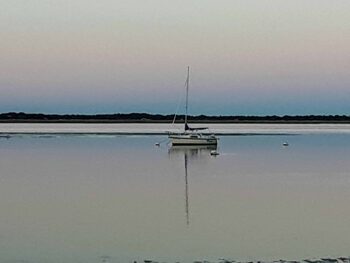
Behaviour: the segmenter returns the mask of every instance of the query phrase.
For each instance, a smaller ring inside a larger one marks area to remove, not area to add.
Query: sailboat
[[[196,128],[192,127],[189,127],[188,122],[188,96],[189,90],[190,70],[188,66],[187,70],[186,89],[186,98],[185,113],[184,132],[183,132],[179,134],[171,134],[170,133],[169,138],[173,146],[188,145],[217,145],[218,140],[216,136],[214,135],[208,135],[200,133],[201,130],[206,130],[209,128],[205,127],[200,127]]]

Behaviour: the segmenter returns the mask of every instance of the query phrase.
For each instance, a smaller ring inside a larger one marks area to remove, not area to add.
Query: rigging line
[[[173,122],[172,120],[172,125],[174,125],[176,120],[177,114],[179,110],[180,105],[183,99],[183,94],[181,93],[178,98],[178,101],[176,111],[174,115]],[[184,86],[185,88],[187,84],[187,80],[186,79]]]

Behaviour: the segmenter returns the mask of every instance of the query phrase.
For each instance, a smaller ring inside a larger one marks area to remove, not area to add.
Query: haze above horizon
[[[58,1],[42,0],[25,1],[21,0],[0,1],[0,55],[0,112],[82,113],[87,114],[125,112],[174,113],[178,105],[179,98],[183,98],[187,66],[191,66],[190,101],[189,111],[191,115],[263,115],[350,114],[350,2],[345,0],[292,0],[226,0],[216,1],[202,0],[180,1],[160,0],[138,1],[134,0],[122,1],[62,0]]]

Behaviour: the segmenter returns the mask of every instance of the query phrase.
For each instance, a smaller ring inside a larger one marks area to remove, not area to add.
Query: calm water
[[[285,136],[225,136],[220,138],[220,156],[212,157],[207,149],[170,149],[165,145],[155,148],[154,143],[167,138],[163,136],[17,136],[8,139],[0,137],[0,262],[36,262],[40,263],[101,262],[105,257],[110,262],[130,262],[134,260],[149,259],[172,262],[190,262],[201,259],[214,260],[221,258],[231,258],[241,260],[301,259],[305,258],[348,255],[350,246],[350,134],[306,134]],[[290,147],[281,147],[284,141],[289,141]]]

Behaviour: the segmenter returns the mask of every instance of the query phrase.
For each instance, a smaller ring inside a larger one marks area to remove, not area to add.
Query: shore
[[[15,135],[97,135],[101,136],[132,135],[167,135],[170,133],[179,133],[183,132],[183,124],[155,123],[0,123],[0,137],[9,137]],[[302,123],[296,124],[246,123],[242,124],[222,123],[196,123],[191,125],[193,127],[205,127],[209,128],[201,134],[213,134],[221,136],[241,136],[264,135],[287,135],[310,134],[330,134],[334,133],[339,134],[350,134],[350,124],[319,124],[315,123],[311,124]]]
[[[163,114],[137,113],[124,113],[102,114],[53,114],[35,113],[13,112],[8,112],[6,113],[0,113],[0,123],[166,123],[173,123],[175,117],[177,123],[184,123],[185,115]],[[346,123],[350,123],[350,116],[344,115],[286,115],[282,116],[274,115],[259,116],[249,115],[189,115],[188,119],[190,123],[215,123],[222,124],[226,123],[239,124],[251,123],[258,124],[262,123],[275,124],[313,124],[330,123],[334,124],[338,123],[342,124]]]
[[[313,259],[293,260],[281,260],[283,259],[272,261],[258,261],[260,260],[254,261],[238,261],[230,259],[219,259],[218,261],[214,261],[200,260],[192,262],[194,263],[350,263],[350,257],[341,257],[337,258],[325,258]],[[164,261],[145,260],[141,260],[143,261],[133,261],[133,263],[159,263]],[[108,262],[108,260],[106,261],[101,261],[104,262]],[[179,263],[181,262],[175,261]]]
[[[86,123],[99,124],[107,124],[116,123],[121,124],[125,123],[152,124],[171,124],[172,122],[168,120],[144,120],[122,119],[118,120],[82,119],[74,119],[70,120],[64,119],[61,120],[57,119],[53,120],[45,119],[0,119],[0,123],[73,123],[82,124]],[[350,120],[190,120],[191,123],[218,124],[350,124]],[[178,124],[183,123],[183,119],[175,122]]]

